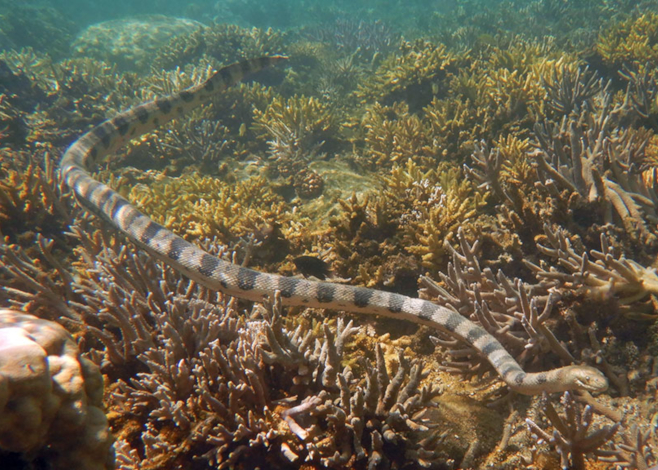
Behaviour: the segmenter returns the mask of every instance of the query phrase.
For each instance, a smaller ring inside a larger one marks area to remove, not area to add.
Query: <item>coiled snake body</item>
[[[90,206],[141,247],[192,279],[209,288],[243,299],[258,301],[270,298],[279,290],[283,305],[314,307],[380,315],[407,320],[447,332],[462,339],[484,356],[511,389],[524,394],[534,394],[578,389],[601,391],[607,389],[607,380],[598,370],[585,366],[569,366],[538,373],[526,373],[495,337],[479,326],[453,311],[425,300],[367,288],[294,278],[260,272],[230,263],[209,254],[166,229],[138,211],[124,198],[107,186],[93,179],[88,168],[127,142],[173,119],[206,102],[213,96],[252,73],[280,62],[286,57],[274,56],[241,62],[221,69],[203,83],[175,94],[136,106],[102,123],[81,137],[68,148],[60,163],[61,177],[86,206]]]

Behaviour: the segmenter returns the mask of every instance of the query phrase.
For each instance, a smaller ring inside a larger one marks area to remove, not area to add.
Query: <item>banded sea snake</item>
[[[574,365],[537,373],[526,373],[493,335],[456,312],[425,300],[367,288],[283,276],[260,272],[230,263],[209,254],[166,229],[138,211],[125,199],[107,186],[95,180],[89,173],[89,167],[132,139],[152,130],[206,102],[212,97],[250,74],[285,60],[283,56],[272,56],[242,62],[220,69],[205,82],[169,96],[136,106],[100,124],[74,142],[63,155],[60,165],[61,176],[82,202],[107,219],[118,229],[144,249],[190,278],[211,289],[239,298],[258,302],[271,297],[279,290],[283,305],[321,308],[379,315],[407,320],[449,333],[462,339],[486,358],[512,390],[525,394],[535,394],[580,389],[591,391],[604,391],[607,387],[607,380],[599,370],[586,366]]]

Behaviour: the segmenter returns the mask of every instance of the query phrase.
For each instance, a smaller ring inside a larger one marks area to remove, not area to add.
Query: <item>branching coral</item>
[[[656,240],[646,221],[656,220],[656,209],[655,198],[640,176],[633,173],[633,165],[638,163],[647,142],[635,142],[632,133],[613,131],[612,127],[619,115],[627,107],[627,102],[613,107],[611,93],[604,92],[594,113],[584,109],[577,117],[564,118],[560,126],[548,122],[537,125],[535,131],[539,144],[539,150],[533,155],[540,180],[548,192],[559,198],[556,190],[568,190],[567,198],[578,196],[584,201],[597,205],[602,214],[602,223],[612,222],[614,214],[618,217],[631,238],[651,242]]]
[[[408,106],[403,103],[397,103],[391,106],[382,106],[377,103],[367,110],[362,123],[365,134],[364,140],[365,144],[364,158],[359,160],[364,164],[373,168],[403,164],[409,160],[420,162],[429,162],[436,152],[429,136],[429,130],[427,126],[418,116],[409,114]]]
[[[329,108],[319,100],[302,96],[295,96],[289,99],[275,98],[264,111],[254,110],[255,129],[268,137],[269,157],[269,173],[273,176],[281,177],[288,181],[300,197],[311,198],[319,196],[324,186],[322,177],[308,167],[308,163],[317,157],[320,149],[334,150],[334,142],[326,142],[334,139],[335,117]]]
[[[538,443],[547,443],[559,453],[562,468],[566,469],[583,470],[587,468],[585,456],[589,454],[594,456],[601,454],[603,446],[615,435],[621,423],[604,426],[590,432],[593,422],[593,411],[590,406],[582,407],[577,403],[569,392],[565,392],[561,400],[564,407],[565,419],[559,415],[547,397],[544,398],[544,411],[554,429],[551,435],[532,420],[526,419],[529,431],[537,437]]]
[[[271,29],[245,28],[236,25],[224,24],[214,24],[210,27],[199,29],[191,33],[178,36],[172,39],[155,54],[152,66],[156,69],[162,69],[166,70],[184,66],[188,63],[193,62],[205,55],[223,64],[231,63],[245,58],[269,55],[283,52],[284,35]]]
[[[454,239],[459,227],[466,225],[475,217],[477,209],[481,204],[470,183],[460,179],[460,171],[447,165],[425,172],[408,159],[406,167],[396,167],[385,181],[384,204],[394,211],[398,211],[401,230],[407,251],[421,258],[423,266],[435,270],[444,264],[444,243]]]
[[[511,280],[501,271],[495,274],[490,268],[481,268],[476,254],[479,248],[479,242],[469,244],[460,230],[460,252],[451,248],[453,261],[448,267],[447,274],[440,274],[441,286],[427,277],[421,277],[421,295],[426,298],[437,298],[442,305],[446,305],[480,324],[500,341],[522,363],[529,365],[545,360],[549,352],[566,363],[576,362],[573,355],[556,337],[548,326],[553,322],[553,311],[557,298],[547,293],[547,286],[525,284],[519,279]],[[469,375],[480,375],[490,369],[481,359],[473,359],[474,352],[457,341],[439,341],[456,360],[447,364],[447,369]]]
[[[332,137],[336,120],[329,108],[319,100],[312,97],[296,96],[288,99],[276,97],[264,111],[254,109],[254,120],[256,129],[263,135],[268,135],[270,139],[271,158],[275,160],[292,160],[307,159],[312,156],[319,146]]]
[[[365,102],[372,102],[377,101],[385,106],[389,106],[396,102],[405,101],[412,113],[417,112],[430,103],[432,99],[456,71],[459,63],[464,60],[464,56],[450,52],[444,45],[439,45],[423,40],[418,40],[414,42],[404,42],[400,45],[399,54],[390,56],[382,62],[372,79],[361,85],[358,94]]]
[[[176,232],[194,238],[217,237],[220,242],[227,244],[236,244],[240,239],[252,236],[258,241],[267,241],[270,247],[280,242],[281,229],[285,234],[293,217],[282,198],[273,193],[264,177],[253,177],[244,181],[230,184],[219,179],[192,174],[176,178],[167,178],[154,181],[148,186],[143,184],[132,187],[129,195],[130,199],[145,210],[155,220]],[[269,252],[266,245],[261,255]]]
[[[603,461],[613,463],[623,468],[638,470],[648,470],[655,467],[658,461],[655,451],[657,442],[655,430],[648,429],[644,431],[636,424],[627,429],[622,428],[619,433],[622,439],[622,443],[615,443],[613,450],[601,452],[600,460]]]
[[[382,469],[415,464],[430,466],[447,460],[439,450],[440,434],[429,428],[423,414],[439,391],[436,387],[421,387],[422,368],[399,354],[397,372],[386,365],[381,349],[377,351],[377,368],[364,360],[361,366],[366,372],[364,386],[350,369],[341,367],[347,341],[357,329],[339,322],[335,331],[325,325],[320,335],[302,324],[289,332],[277,297],[269,309],[257,308],[251,315],[265,315],[265,321],[248,320],[236,311],[233,301],[209,293],[174,272],[97,231],[92,237],[78,228],[74,229],[82,250],[73,289],[76,297],[70,302],[71,318],[83,322],[87,345],[105,345],[104,351],[89,352],[113,378],[124,377],[114,385],[108,398],[114,430],[119,434],[118,460],[129,469],[143,466],[135,451],[159,468],[170,468],[195,457],[221,468],[247,467],[264,464],[284,467],[292,462],[340,468],[353,458]]]
[[[309,29],[308,36],[315,41],[326,44],[351,57],[358,56],[361,60],[371,61],[376,54],[384,55],[393,48],[398,38],[388,25],[380,21],[370,22],[361,20],[337,19],[332,25]]]
[[[570,67],[568,63],[566,65],[561,59],[550,68],[549,76],[545,78],[544,83],[549,99],[549,105],[554,111],[560,115],[568,115],[572,112],[578,113],[583,105],[589,103],[594,96],[602,91],[603,87],[603,80],[595,73],[588,73],[588,67],[582,68]]]
[[[388,176],[381,178],[383,192],[359,199],[355,196],[341,203],[340,216],[332,220],[335,252],[342,259],[336,260],[336,267],[342,276],[356,277],[359,281],[369,286],[384,285],[415,295],[417,288],[416,281],[424,268],[435,270],[445,266],[444,239],[453,239],[460,225],[468,225],[474,217],[481,202],[469,181],[458,181],[459,170],[446,164],[431,170],[424,170],[410,159],[405,166],[394,167]]]
[[[614,248],[609,243],[605,234],[601,234],[601,250],[590,250],[589,256],[585,251],[576,251],[566,232],[562,229],[552,230],[547,224],[544,229],[549,247],[538,244],[539,251],[555,260],[566,272],[543,264],[541,267],[526,260],[526,265],[532,269],[537,277],[548,285],[564,290],[579,290],[593,298],[616,297],[627,313],[636,313],[637,303],[647,297],[658,294],[658,275],[655,269],[645,267],[621,254],[616,254]]]
[[[68,221],[71,221],[71,216],[65,202],[67,191],[57,179],[52,161],[48,154],[43,155],[23,154],[16,152],[7,152],[7,158],[0,159],[2,177],[0,181],[0,231],[14,241],[21,239],[23,243],[30,240],[33,230],[43,231],[47,236],[61,237],[60,233]]]
[[[106,64],[89,58],[65,60],[55,64],[50,57],[39,54],[29,49],[18,51],[7,51],[2,54],[3,58],[15,74],[21,74],[29,78],[33,87],[39,88],[41,93],[48,97],[40,99],[40,106],[25,119],[30,130],[29,140],[39,142],[41,146],[49,144],[62,145],[70,143],[73,137],[111,115],[135,102],[135,91],[130,79],[118,73],[116,69]]]
[[[658,38],[658,15],[654,12],[647,12],[635,18],[631,18],[619,23],[614,23],[608,28],[602,31],[598,38],[597,51],[603,62],[613,70],[621,70],[624,65],[642,70],[647,66],[648,70],[658,64],[658,52],[656,45]]]

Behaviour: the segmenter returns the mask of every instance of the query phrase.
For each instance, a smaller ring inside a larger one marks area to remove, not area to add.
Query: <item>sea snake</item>
[[[272,297],[278,291],[284,305],[331,309],[357,313],[372,314],[407,320],[452,334],[470,345],[487,359],[510,388],[517,392],[531,395],[546,392],[558,392],[575,389],[602,391],[607,388],[607,380],[601,372],[588,366],[573,365],[539,373],[526,373],[495,337],[482,328],[458,313],[429,301],[362,287],[337,284],[265,273],[239,266],[211,255],[156,223],[133,207],[128,201],[109,187],[95,180],[89,173],[90,166],[133,139],[160,126],[202,104],[248,75],[286,60],[284,56],[272,56],[245,61],[222,68],[201,84],[162,98],[136,106],[100,124],[74,142],[63,155],[60,165],[61,176],[83,204],[102,216],[141,247],[190,278],[207,287],[243,299],[259,302]]]

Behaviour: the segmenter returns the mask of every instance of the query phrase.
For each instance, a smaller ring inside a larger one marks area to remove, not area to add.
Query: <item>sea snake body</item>
[[[591,391],[601,391],[607,389],[607,379],[596,369],[585,366],[568,366],[546,372],[526,373],[493,335],[456,312],[425,300],[367,288],[283,276],[261,272],[236,265],[213,256],[181,238],[141,213],[124,198],[107,186],[95,180],[89,173],[89,167],[132,139],[152,130],[206,102],[212,97],[250,74],[285,60],[281,55],[246,61],[228,66],[216,72],[205,82],[175,94],[136,106],[100,124],[73,143],[61,158],[60,169],[62,178],[84,204],[103,216],[138,245],[192,279],[207,287],[239,298],[258,302],[271,297],[279,290],[283,305],[313,307],[379,315],[407,320],[446,332],[462,339],[485,357],[512,390],[525,394],[535,394],[580,389]]]

